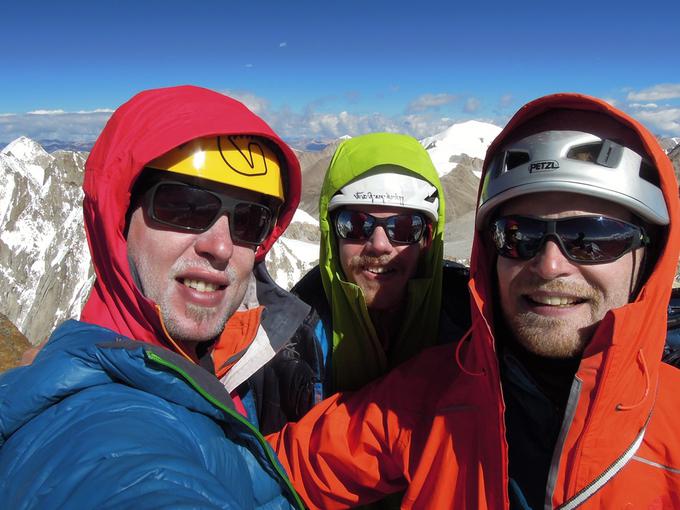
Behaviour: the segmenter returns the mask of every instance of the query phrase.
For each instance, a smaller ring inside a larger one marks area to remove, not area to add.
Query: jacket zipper
[[[561,429],[553,453],[546,491],[545,510],[552,510],[552,497],[558,476],[559,466],[563,448],[575,414],[577,405],[581,390],[582,381],[576,377],[574,377],[563,419]]]
[[[269,446],[264,438],[254,426],[239,414],[225,406],[202,388],[196,381],[183,370],[177,366],[151,351],[145,351],[148,358],[153,361],[176,372],[209,402],[248,428],[256,438],[262,447],[269,461],[287,488],[294,498],[294,502],[300,510],[304,510],[304,506],[302,502]]]
[[[557,510],[570,510],[578,507],[598,491],[614,476],[623,468],[634,455],[640,446],[643,440],[646,430],[647,424],[646,422],[631,445],[624,451],[622,455],[611,464],[608,468],[589,484],[563,504],[559,506]]]
[[[633,457],[642,443],[651,416],[651,412],[635,439],[622,454],[599,475],[587,485],[562,504],[558,506],[556,510],[571,510],[580,506],[609,482]],[[546,510],[552,510],[552,496],[557,479],[560,460],[564,443],[576,410],[576,405],[581,389],[581,381],[576,377],[571,389],[565,416],[556,447],[549,475],[545,506]]]

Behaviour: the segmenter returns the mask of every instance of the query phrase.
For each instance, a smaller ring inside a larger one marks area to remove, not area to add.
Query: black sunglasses
[[[231,238],[236,243],[252,245],[259,245],[270,233],[276,218],[272,210],[263,204],[237,199],[224,194],[180,182],[168,181],[160,181],[153,185],[145,194],[145,207],[149,217],[157,223],[179,229],[198,233],[207,231],[226,212],[228,216]]]
[[[490,224],[491,236],[499,255],[507,258],[528,260],[537,255],[548,238],[555,240],[561,251],[569,260],[581,264],[600,264],[614,261],[630,251],[648,245],[648,239],[643,228],[623,221],[603,216],[576,216],[551,220],[544,220],[536,218],[516,215],[511,215],[497,218]]]
[[[402,244],[413,244],[420,241],[426,229],[427,224],[423,215],[416,213],[395,215],[384,218],[377,218],[370,214],[358,211],[344,209],[335,215],[334,223],[337,235],[342,239],[355,240],[364,240],[369,238],[373,233],[376,227],[381,226],[384,230],[391,243]]]

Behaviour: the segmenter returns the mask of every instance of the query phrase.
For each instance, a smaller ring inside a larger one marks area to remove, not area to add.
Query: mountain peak
[[[472,158],[484,159],[488,146],[503,129],[495,125],[479,121],[471,120],[452,125],[443,131],[430,137],[424,138],[420,142],[427,150],[440,176],[445,175],[458,165],[453,160],[464,154]]]
[[[22,161],[32,163],[45,157],[49,157],[49,155],[40,144],[25,136],[21,136],[8,144],[0,153],[4,155],[11,155]]]

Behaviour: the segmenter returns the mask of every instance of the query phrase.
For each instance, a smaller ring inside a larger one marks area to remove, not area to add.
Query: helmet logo
[[[268,157],[274,159],[273,154],[266,148],[262,142],[250,136],[218,136],[217,141],[218,147],[223,160],[232,170],[242,175],[251,176],[266,175],[268,171],[267,161]],[[225,137],[226,143],[222,142]]]
[[[354,200],[370,202],[372,204],[377,202],[385,204],[386,203],[397,203],[403,206],[405,202],[405,197],[401,194],[393,192],[378,192],[374,193],[370,191],[358,191],[353,194]]]
[[[555,170],[559,168],[559,162],[552,160],[544,160],[542,161],[538,161],[530,163],[529,168],[530,173]]]

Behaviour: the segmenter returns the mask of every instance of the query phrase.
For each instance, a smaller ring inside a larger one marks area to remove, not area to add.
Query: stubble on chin
[[[585,312],[580,317],[582,324],[575,323],[573,318],[567,319],[542,315],[531,311],[523,311],[511,315],[504,312],[504,317],[517,342],[530,352],[543,357],[563,359],[581,356],[601,318],[599,314],[603,300],[602,294],[596,289],[589,286],[581,285],[556,280],[548,282],[535,282],[517,290],[516,295],[523,296],[539,291],[560,293],[577,296],[586,301],[590,313]]]
[[[572,358],[581,355],[591,335],[590,328],[577,329],[567,321],[558,318],[541,316],[532,312],[525,312],[516,315],[509,320],[510,328],[517,342],[530,352],[539,356],[551,358]]]
[[[179,304],[173,303],[173,286],[170,284],[158,304],[163,322],[169,335],[176,341],[187,342],[202,342],[212,340],[221,334],[228,320],[241,303],[228,302],[224,307],[208,307],[186,302]],[[190,265],[179,262],[172,269],[169,279],[174,282],[176,276],[186,269]],[[229,282],[236,282],[236,274],[232,267],[228,267],[226,271]]]

